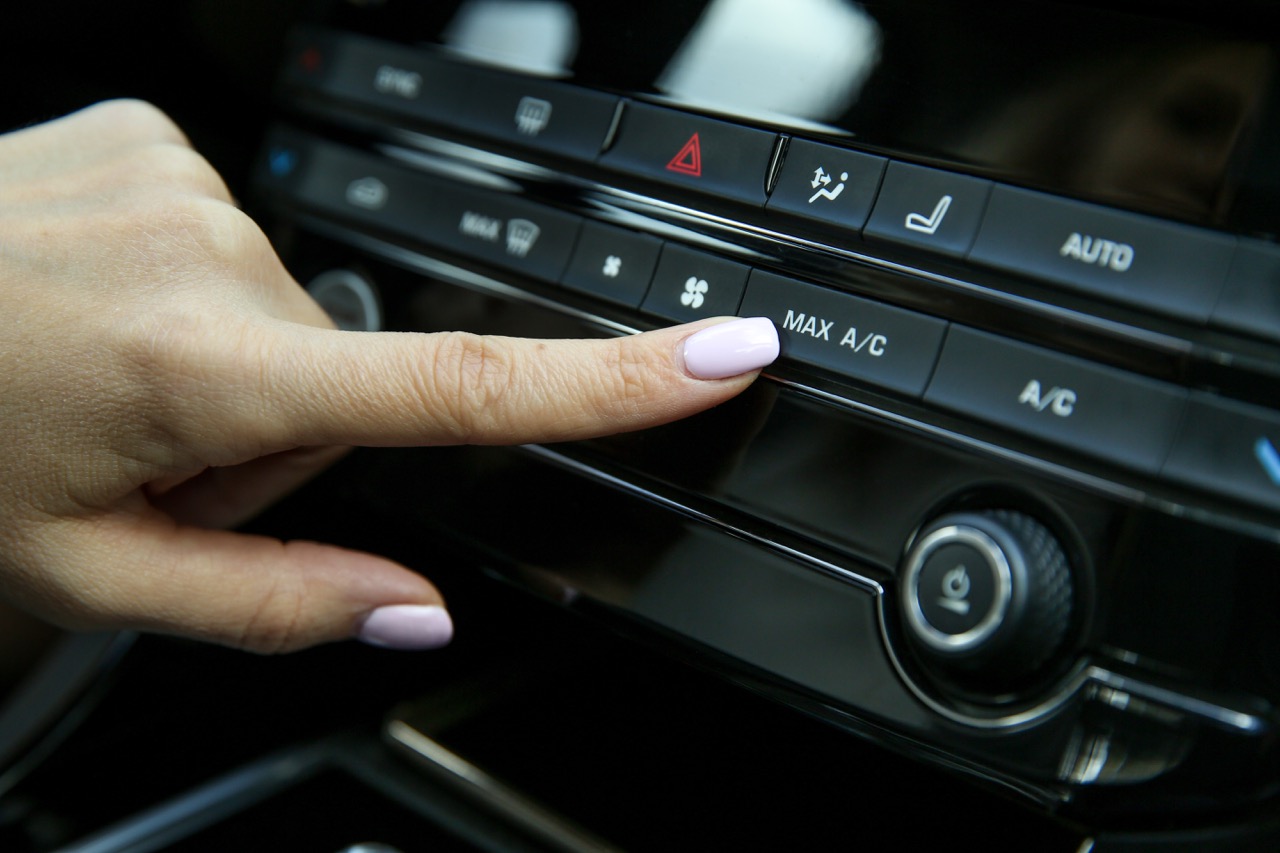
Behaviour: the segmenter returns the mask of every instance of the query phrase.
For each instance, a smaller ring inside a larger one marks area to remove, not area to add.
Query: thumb
[[[63,590],[43,588],[35,608],[56,623],[72,628],[117,628],[177,634],[262,653],[280,653],[353,637],[376,645],[398,648],[433,648],[449,643],[453,627],[438,590],[420,575],[392,561],[366,553],[305,541],[283,542],[266,537],[176,525],[160,512],[148,509],[141,517],[125,513],[59,522],[64,529],[45,540],[60,553],[59,564],[86,567]]]

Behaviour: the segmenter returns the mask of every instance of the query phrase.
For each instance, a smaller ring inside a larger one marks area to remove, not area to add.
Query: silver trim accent
[[[973,650],[991,638],[1005,621],[1013,598],[1013,575],[1006,552],[993,538],[977,528],[962,524],[951,524],[931,532],[912,546],[901,580],[901,588],[904,596],[906,618],[916,637],[935,650],[950,654],[958,654]],[[953,544],[967,545],[980,552],[993,576],[995,587],[992,605],[974,627],[959,634],[950,634],[940,630],[929,621],[923,611],[917,582],[925,563],[939,548]]]
[[[537,803],[499,781],[477,766],[433,740],[402,720],[391,720],[384,729],[387,738],[430,771],[545,842],[570,853],[620,853],[620,849],[558,814]]]
[[[1272,721],[1255,714],[1227,707],[1219,704],[1115,673],[1102,667],[1091,666],[1086,673],[1090,681],[1109,689],[1126,693],[1152,703],[1179,711],[1236,734],[1255,736],[1263,735],[1272,729]]]

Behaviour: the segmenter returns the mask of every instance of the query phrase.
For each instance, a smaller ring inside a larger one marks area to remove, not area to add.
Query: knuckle
[[[165,112],[147,101],[131,98],[119,98],[100,102],[81,111],[81,117],[100,123],[104,130],[113,136],[119,136],[140,141],[145,140],[164,141],[183,145],[187,144],[186,136]]]
[[[621,407],[629,413],[641,409],[660,390],[667,372],[665,360],[650,347],[644,345],[636,337],[617,339],[616,346],[608,348],[605,364],[605,373],[610,382],[609,388],[612,392],[608,402],[611,407]]]
[[[434,348],[423,403],[443,421],[442,425],[459,441],[468,441],[485,435],[501,425],[498,413],[504,408],[498,404],[512,392],[515,382],[514,364],[509,352],[494,338],[467,333],[456,332],[440,335]]]
[[[242,649],[262,654],[279,654],[296,650],[315,642],[304,629],[305,597],[302,586],[277,576],[264,592],[256,607],[249,615],[231,640],[231,644]]]

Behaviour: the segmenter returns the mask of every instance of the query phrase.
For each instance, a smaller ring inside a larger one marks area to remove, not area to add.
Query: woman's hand
[[[427,647],[447,642],[452,629],[438,591],[420,575],[380,557],[310,542],[284,542],[221,530],[244,520],[333,461],[349,445],[499,444],[573,439],[658,425],[715,405],[742,391],[777,353],[777,335],[769,320],[711,321],[614,340],[534,341],[468,334],[341,333],[287,273],[260,230],[235,207],[222,180],[163,113],[141,102],[111,102],[0,138],[0,423],[6,451],[0,455],[0,594],[61,627],[129,628],[182,634],[264,652],[280,652],[353,636],[395,647]]]

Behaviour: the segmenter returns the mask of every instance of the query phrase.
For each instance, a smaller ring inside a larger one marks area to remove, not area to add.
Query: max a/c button
[[[951,326],[936,371],[924,396],[927,402],[1148,473],[1156,473],[1166,458],[1187,396],[1185,390],[1118,370],[970,329]]]
[[[740,313],[744,316],[768,316],[779,328],[782,354],[792,360],[832,371],[853,379],[914,396],[922,394],[940,349],[946,325],[944,321],[757,270],[752,271]]]

